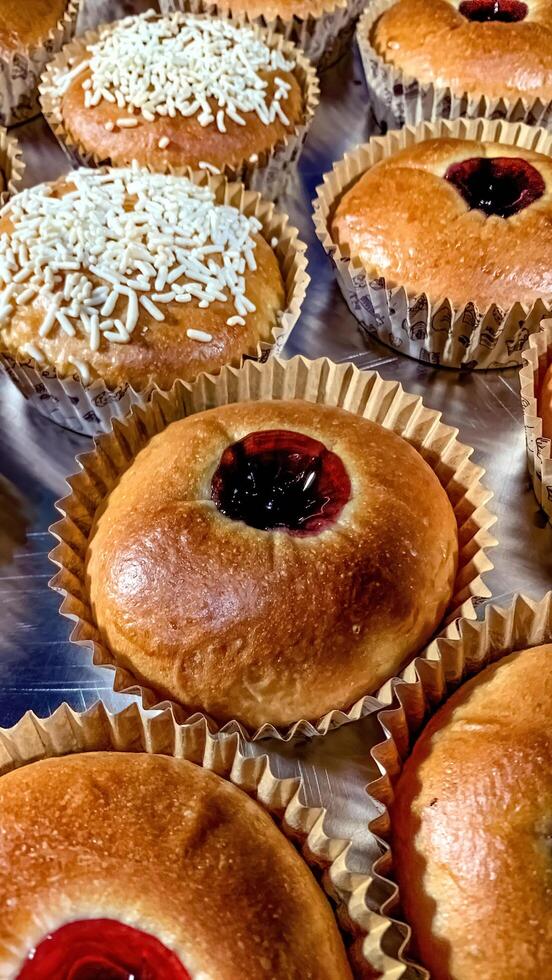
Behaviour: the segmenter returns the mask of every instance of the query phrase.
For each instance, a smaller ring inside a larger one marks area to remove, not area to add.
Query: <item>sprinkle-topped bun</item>
[[[0,975],[25,980],[64,980],[70,976],[132,977],[137,980],[229,980],[245,976],[261,980],[352,980],[345,950],[327,901],[305,864],[265,812],[243,792],[212,773],[183,760],[156,755],[96,752],[38,761],[0,777],[1,834],[0,845]]]
[[[125,166],[135,161],[154,170],[205,166],[222,171],[228,166],[237,170],[243,165],[261,160],[306,121],[305,95],[298,76],[296,57],[289,52],[284,54],[275,40],[264,39],[250,26],[238,26],[222,19],[175,13],[169,17],[158,17],[149,13],[104,26],[93,43],[76,42],[71,66],[64,65],[52,73],[51,86],[63,127],[71,142],[99,161]]]
[[[423,83],[434,83],[439,86],[447,86],[457,95],[467,94],[512,100],[523,99],[532,102],[539,98],[544,104],[552,100],[552,7],[547,0],[453,0],[397,0],[377,20],[372,32],[371,42],[377,53],[387,62]]]
[[[86,580],[95,622],[113,657],[145,686],[192,709],[202,709],[221,722],[236,718],[252,729],[267,723],[286,724],[302,719],[314,719],[333,708],[345,708],[394,674],[407,656],[417,651],[438,625],[452,596],[458,555],[457,529],[452,506],[434,472],[404,439],[374,423],[337,408],[294,400],[230,404],[175,422],[151,440],[97,512],[88,547]]]
[[[21,50],[27,50],[45,40],[50,32],[62,19],[68,6],[68,0],[26,0],[22,2],[15,0],[3,0],[0,4],[0,50],[5,56]]]
[[[552,245],[552,163],[549,157],[516,146],[450,138],[437,138],[415,144],[385,159],[365,172],[341,198],[332,220],[331,233],[334,241],[362,262],[370,278],[385,277],[388,283],[402,285],[414,293],[426,293],[433,303],[448,297],[456,307],[472,301],[482,310],[495,303],[505,309],[518,301],[526,305],[552,298],[552,270],[549,258]]]
[[[549,976],[552,956],[552,929],[550,923],[550,850],[552,799],[552,740],[549,721],[552,715],[552,644],[516,652],[493,665],[458,690],[424,729],[398,781],[392,813],[394,872],[399,882],[401,906],[413,932],[413,950],[436,980],[525,980]]]
[[[38,185],[14,197],[0,217],[0,345],[13,356],[31,358],[41,367],[53,366],[62,377],[78,371],[84,383],[101,377],[109,387],[127,383],[141,391],[154,384],[168,389],[176,378],[191,379],[203,370],[212,371],[246,353],[255,353],[260,340],[270,340],[285,302],[285,290],[276,255],[261,234],[261,222],[232,206],[218,203],[215,191],[185,178],[133,170],[80,170],[54,183]]]

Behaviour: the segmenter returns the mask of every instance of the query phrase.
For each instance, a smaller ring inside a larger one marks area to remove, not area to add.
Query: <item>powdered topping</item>
[[[45,313],[38,333],[42,338],[56,330],[87,338],[92,352],[105,342],[128,343],[144,310],[158,322],[164,319],[163,306],[169,302],[186,303],[195,298],[202,309],[217,301],[230,303],[228,324],[245,323],[246,315],[256,309],[245,293],[245,269],[256,269],[254,235],[261,230],[261,223],[232,206],[216,204],[212,189],[197,186],[185,178],[133,169],[79,169],[67,175],[68,193],[56,198],[51,184],[42,184],[19,193],[3,210],[15,224],[11,232],[0,235],[0,327],[10,321],[16,309],[41,298]],[[209,342],[210,334],[188,329],[187,336],[200,342]]]
[[[248,27],[238,27],[227,21],[177,13],[169,17],[158,17],[151,11],[143,15],[122,20],[115,28],[107,26],[96,43],[89,46],[90,59],[60,73],[55,80],[63,92],[75,77],[89,65],[91,76],[83,82],[86,107],[95,106],[105,99],[132,114],[117,120],[117,126],[133,126],[137,124],[136,111],[149,121],[154,121],[156,116],[196,116],[201,126],[215,124],[220,132],[225,132],[227,117],[240,125],[246,125],[242,113],[255,112],[266,126],[279,118],[286,126],[290,123],[280,104],[288,97],[290,83],[276,75],[273,81],[274,91],[269,95],[267,82],[259,72],[291,71],[296,63],[286,59],[280,51],[270,48]]]

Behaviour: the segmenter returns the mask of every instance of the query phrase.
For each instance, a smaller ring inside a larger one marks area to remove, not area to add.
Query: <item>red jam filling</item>
[[[351,496],[351,482],[340,456],[328,450],[321,442],[299,433],[285,430],[267,430],[252,433],[226,448],[211,483],[211,496],[219,511],[229,518],[243,522],[252,527],[263,530],[282,529],[293,535],[302,536],[319,533],[333,524]]]
[[[140,930],[111,919],[92,919],[72,922],[45,937],[29,956],[19,975],[18,980],[169,980],[191,980],[190,975],[173,952],[168,949],[155,937]]]
[[[508,23],[521,21],[527,16],[528,10],[527,3],[516,0],[463,0],[459,6],[459,12],[467,19],[478,22],[498,21]]]
[[[512,216],[531,204],[543,195],[545,188],[545,182],[538,170],[524,159],[507,157],[485,158],[474,157],[450,166],[445,175],[445,179],[454,185],[471,209],[478,209],[489,215],[496,215],[506,218]]]

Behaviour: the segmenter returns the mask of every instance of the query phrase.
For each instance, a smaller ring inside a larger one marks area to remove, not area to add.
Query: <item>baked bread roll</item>
[[[62,19],[68,6],[68,0],[26,0],[22,3],[15,0],[3,0],[0,4],[0,56],[9,57],[16,52],[29,49],[45,40],[50,32]]]
[[[3,815],[0,847],[0,974],[25,980],[62,980],[71,976],[133,977],[137,980],[232,980],[248,977],[265,980],[352,980],[345,952],[330,906],[304,863],[267,814],[244,793],[212,773],[183,760],[156,755],[97,752],[38,761],[0,777],[0,809]]]
[[[260,342],[270,340],[285,304],[285,289],[277,257],[261,233],[262,223],[231,205],[220,204],[215,191],[183,178],[133,169],[77,170],[56,182],[35,186],[11,199],[0,219],[0,347],[18,360],[29,359],[41,369],[52,367],[63,377],[78,373],[85,384],[100,378],[111,388],[128,385],[141,392],[156,384],[167,390],[177,378],[191,380],[202,371],[214,372],[246,353],[255,353]]]
[[[552,268],[549,258],[552,245],[552,163],[549,157],[516,146],[450,138],[435,138],[407,147],[370,168],[345,192],[338,204],[331,223],[332,239],[361,261],[371,279],[382,277],[415,293],[426,293],[434,305],[447,297],[457,307],[472,301],[483,311],[493,303],[505,309],[517,302],[527,305],[552,298]]]
[[[62,66],[51,75],[51,86],[63,127],[73,143],[100,161],[124,167],[134,162],[161,172],[174,168],[209,166],[222,171],[228,166],[234,169],[261,160],[306,120],[306,105],[295,57],[278,50],[276,42],[261,40],[250,26],[238,26],[222,19],[183,14],[159,17],[151,12],[101,27],[99,38],[88,44],[76,41],[71,66]]]
[[[398,0],[379,17],[372,30],[371,43],[381,58],[420,82],[449,87],[454,94],[483,95],[488,98],[549,102],[552,98],[552,8],[547,0],[454,0]]]
[[[279,725],[318,717],[332,708],[345,708],[386,681],[434,633],[452,597],[458,558],[457,528],[452,506],[434,471],[405,440],[380,426],[340,409],[301,401],[276,401],[229,404],[173,423],[142,450],[96,514],[86,557],[86,584],[95,623],[116,661],[159,695],[207,712],[221,723],[236,718],[252,729],[267,723]]]
[[[402,910],[413,931],[413,947],[434,980],[522,980],[549,977],[552,954],[552,932],[549,913],[552,786],[550,719],[552,715],[552,644],[512,653],[462,686],[436,714],[419,737],[397,783],[392,811],[393,868],[399,885]]]

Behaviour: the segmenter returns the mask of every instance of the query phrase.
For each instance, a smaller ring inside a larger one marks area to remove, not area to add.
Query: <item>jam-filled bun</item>
[[[552,99],[552,7],[547,0],[446,0],[399,0],[383,13],[373,28],[371,41],[375,49],[384,60],[424,83],[449,86],[456,95],[470,94],[516,101],[521,98],[528,102],[538,99],[545,103]]]
[[[550,926],[550,851],[552,800],[552,741],[550,725],[552,714],[552,644],[512,653],[461,687],[432,719],[420,737],[398,780],[392,814],[394,872],[399,883],[401,907],[413,931],[413,952],[429,970],[433,980],[525,980],[549,977],[552,958],[552,930]]]
[[[41,760],[0,777],[0,910],[0,976],[28,980],[66,980],[83,977],[144,980],[232,980],[249,977],[259,980],[351,980],[346,954],[329,905],[304,862],[262,809],[240,790],[207,771],[181,759],[142,754],[99,752]]]
[[[481,310],[493,303],[506,308],[518,301],[526,305],[552,298],[552,268],[549,258],[552,245],[552,162],[549,157],[519,147],[498,143],[438,137],[409,146],[368,169],[341,198],[332,221],[332,238],[350,254],[360,259],[372,279],[381,276],[416,293],[426,293],[433,302],[447,298],[459,306],[473,300]]]
[[[301,401],[277,401],[230,404],[173,423],[142,450],[97,513],[87,552],[87,582],[93,613],[101,635],[118,663],[130,670],[142,684],[193,709],[203,709],[221,722],[237,718],[250,727],[316,718],[331,708],[346,707],[394,674],[407,656],[416,652],[436,629],[452,597],[458,556],[457,528],[452,506],[434,471],[404,439],[380,426],[340,409]]]

